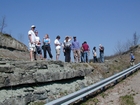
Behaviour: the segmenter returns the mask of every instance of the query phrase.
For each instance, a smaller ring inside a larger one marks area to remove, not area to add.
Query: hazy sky
[[[41,40],[47,32],[50,36],[51,42],[52,53],[55,59],[55,52],[54,41],[57,35],[61,35],[61,41],[62,43],[66,35],[72,36],[77,36],[77,40],[82,44],[86,40],[89,45],[91,50],[95,45],[98,49],[100,43],[105,47],[105,55],[110,55],[114,54],[114,50],[116,45],[117,45],[118,41],[122,42],[126,42],[128,39],[132,39],[135,32],[140,36],[140,0],[0,0],[0,22],[3,16],[7,17],[6,18],[6,22],[7,26],[4,30],[4,32],[9,33],[16,39],[21,39],[22,42],[28,46],[28,32],[32,24],[36,25],[36,29],[38,30]],[[61,50],[60,60],[64,60],[64,56]],[[92,54],[90,54],[90,58],[92,58]],[[71,55],[73,56],[73,52]]]

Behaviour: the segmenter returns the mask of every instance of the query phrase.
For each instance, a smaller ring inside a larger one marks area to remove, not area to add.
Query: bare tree
[[[133,44],[134,46],[138,45],[139,37],[136,33],[136,31],[133,35]]]
[[[122,43],[119,41],[118,41],[116,46],[115,49],[115,54],[121,54],[123,52]]]
[[[4,16],[3,15],[2,20],[0,24],[0,32],[2,33],[4,28],[7,26],[6,21],[6,17]]]
[[[132,41],[128,39],[127,40],[123,45],[123,52],[128,51],[130,48],[131,47],[133,46],[133,41]]]
[[[115,48],[115,54],[122,54],[122,53],[127,51],[130,50],[131,47],[134,46],[138,45],[139,37],[138,35],[137,37],[136,31],[133,35],[133,39],[132,40],[126,39],[128,40],[124,43],[121,43],[119,40]]]
[[[133,42],[132,41],[128,39],[126,42],[122,43],[119,41],[118,42],[115,48],[115,54],[123,54],[121,53],[125,52],[129,50],[132,45],[133,47]]]

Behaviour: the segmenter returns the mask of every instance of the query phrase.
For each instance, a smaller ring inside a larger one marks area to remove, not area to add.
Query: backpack
[[[100,50],[100,52],[104,52],[104,47],[102,46]]]
[[[135,60],[135,56],[131,53],[130,58],[131,56],[131,60]]]
[[[133,54],[132,57],[133,61],[135,58]]]

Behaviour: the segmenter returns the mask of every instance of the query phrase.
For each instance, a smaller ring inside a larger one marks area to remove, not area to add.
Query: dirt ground
[[[114,86],[108,89],[104,92],[98,95],[92,99],[88,99],[90,100],[85,103],[82,104],[84,105],[127,105],[125,104],[121,104],[120,99],[121,96],[131,95],[132,96],[134,100],[134,104],[128,104],[131,105],[140,105],[140,70],[138,70],[138,71],[128,77]],[[96,98],[96,102],[95,104],[95,100]]]

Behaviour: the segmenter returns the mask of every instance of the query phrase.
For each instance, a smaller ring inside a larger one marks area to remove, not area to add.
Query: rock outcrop
[[[16,62],[17,61],[13,62],[0,62],[0,88],[6,87],[19,85],[24,84],[29,84],[38,83],[54,81],[60,80],[73,78],[78,77],[85,76],[93,71],[93,68],[91,67],[87,64],[80,64],[66,63],[59,61],[46,61],[30,62],[26,61],[28,62],[23,61],[19,62],[20,61]]]
[[[97,72],[94,72],[93,67],[92,68],[89,64],[79,63],[66,63],[59,61],[39,61],[35,62],[25,61],[1,61],[0,64],[0,105],[26,105],[32,102],[43,100],[43,102],[47,102],[46,103],[50,101],[68,94],[78,90],[98,81],[102,78],[102,75],[99,75],[99,72],[95,77],[91,76],[92,72],[97,74]]]
[[[0,61],[5,60],[29,60],[29,53],[28,49],[26,45],[20,42],[9,35],[7,34],[0,34]]]
[[[16,50],[25,52],[28,51],[27,47],[25,46],[27,45],[25,45],[12,37],[8,34],[0,34],[0,45],[2,48],[6,48],[12,50]]]

